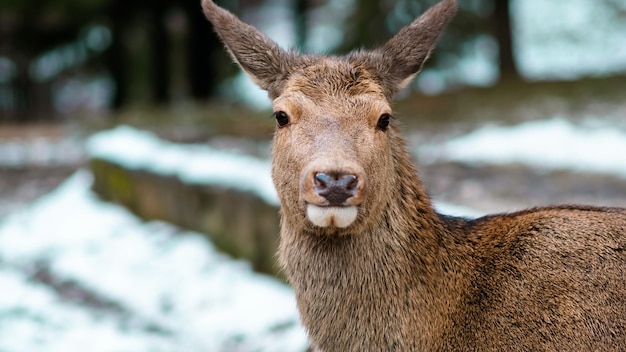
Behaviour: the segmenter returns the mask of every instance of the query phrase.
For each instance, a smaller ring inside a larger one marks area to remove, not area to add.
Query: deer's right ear
[[[205,16],[213,25],[218,35],[233,58],[258,86],[267,91],[272,99],[280,95],[284,84],[290,73],[298,64],[300,60],[299,55],[291,51],[286,51],[282,49],[274,42],[261,32],[252,26],[245,23],[228,11],[218,6],[211,0],[203,0],[202,5]]]
[[[353,55],[352,59],[357,62],[363,62],[373,68],[379,75],[387,95],[390,99],[400,90],[404,88],[421,69],[434,47],[442,31],[455,15],[457,10],[456,0],[442,0],[408,25],[403,28],[386,43],[381,47],[370,52],[358,52]]]

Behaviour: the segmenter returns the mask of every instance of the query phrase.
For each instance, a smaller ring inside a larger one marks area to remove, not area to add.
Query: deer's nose
[[[359,179],[356,175],[337,172],[327,172],[329,173],[319,172],[315,173],[313,182],[315,192],[327,200],[330,206],[338,206],[343,205],[348,198],[356,196],[359,191]]]

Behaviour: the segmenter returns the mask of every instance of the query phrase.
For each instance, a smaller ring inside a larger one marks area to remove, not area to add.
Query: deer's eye
[[[278,112],[274,112],[273,115],[275,118],[279,127],[283,127],[289,124],[289,116],[283,111],[276,111]]]
[[[377,122],[377,128],[381,130],[382,131],[386,131],[390,123],[390,121],[392,117],[390,114],[386,113],[383,113],[379,118]]]

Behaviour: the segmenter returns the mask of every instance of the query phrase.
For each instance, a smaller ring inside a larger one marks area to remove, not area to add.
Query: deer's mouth
[[[355,221],[358,214],[358,207],[353,205],[329,206],[322,206],[308,203],[306,206],[306,214],[308,219],[315,225],[321,227],[335,227],[344,228],[349,226]]]

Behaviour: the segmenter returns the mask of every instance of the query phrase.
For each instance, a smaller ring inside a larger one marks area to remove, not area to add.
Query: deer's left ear
[[[370,52],[356,52],[351,59],[368,64],[379,76],[388,97],[391,98],[408,84],[421,69],[428,58],[445,26],[452,20],[457,10],[456,0],[443,0],[416,19],[409,25],[403,28],[384,45]]]
[[[257,29],[243,22],[231,13],[215,4],[212,0],[203,0],[202,5],[205,16],[213,24],[216,31],[231,55],[240,66],[252,79],[258,86],[267,91],[272,99],[280,95],[286,80],[291,72],[300,65],[302,58],[297,53],[281,49],[278,45]]]

